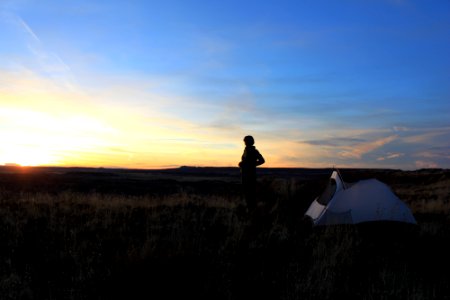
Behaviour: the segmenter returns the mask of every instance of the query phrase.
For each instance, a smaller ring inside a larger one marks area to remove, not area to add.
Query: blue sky
[[[21,137],[0,148],[0,163],[27,161],[14,153],[24,156],[40,153],[30,164],[80,165],[134,167],[160,167],[182,165],[236,165],[241,156],[243,135],[253,134],[257,148],[266,156],[267,166],[303,167],[381,167],[411,169],[430,167],[450,168],[450,55],[450,1],[377,0],[341,1],[47,1],[7,0],[0,2],[0,105],[3,109],[0,131],[2,138]],[[37,130],[33,124],[42,119],[54,120]],[[66,120],[81,120],[95,129],[84,128]],[[17,128],[17,119],[29,114],[29,121]],[[63,130],[55,131],[55,125],[61,122]],[[60,142],[68,138],[74,143]]]

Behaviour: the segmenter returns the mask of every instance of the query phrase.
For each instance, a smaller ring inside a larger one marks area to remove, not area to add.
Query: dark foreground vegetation
[[[418,226],[403,226],[399,224],[367,224],[356,226],[337,226],[313,229],[301,216],[325,185],[332,170],[291,169],[261,169],[258,192],[259,208],[252,216],[246,213],[240,193],[238,169],[188,168],[160,171],[142,171],[95,169],[19,168],[0,168],[0,299],[340,299],[450,299],[450,218],[450,172],[445,170],[422,170],[409,172],[394,170],[340,170],[347,182],[374,176],[391,186],[394,192],[410,206],[418,222]]]

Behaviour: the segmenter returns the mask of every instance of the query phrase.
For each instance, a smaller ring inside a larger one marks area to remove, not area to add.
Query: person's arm
[[[258,152],[257,158],[256,165],[257,166],[261,165],[265,163],[265,161],[262,155]]]
[[[245,149],[244,152],[242,156],[241,160],[238,165],[240,168],[244,167],[245,165]]]

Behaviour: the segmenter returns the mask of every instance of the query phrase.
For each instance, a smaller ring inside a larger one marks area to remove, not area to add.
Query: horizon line
[[[205,166],[185,165],[169,166],[138,168],[133,168],[110,166],[67,166],[49,165],[45,165],[23,166],[19,164],[14,164],[8,163],[6,164],[0,165],[0,168],[18,168],[29,169],[36,168],[34,169],[43,168],[76,169],[96,169],[119,170],[136,170],[143,171],[147,170],[151,171],[166,170],[170,170],[187,168],[222,169],[239,169],[239,166]],[[320,170],[333,169],[356,170],[386,170],[409,171],[432,170],[439,170],[446,171],[450,170],[450,169],[446,168],[421,168],[413,169],[391,168],[387,168],[379,167],[381,168],[371,167],[341,167],[332,166],[328,167],[258,167],[258,169],[264,169],[268,170],[273,169],[299,169]]]

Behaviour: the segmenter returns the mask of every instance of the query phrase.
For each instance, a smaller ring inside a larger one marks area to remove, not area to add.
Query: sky
[[[425,168],[450,168],[450,1],[387,0],[203,1],[186,0],[136,1],[0,0],[0,164],[137,168],[168,168],[180,166],[237,166],[244,148],[243,137],[251,134],[268,167],[322,167],[391,168],[410,170]]]

